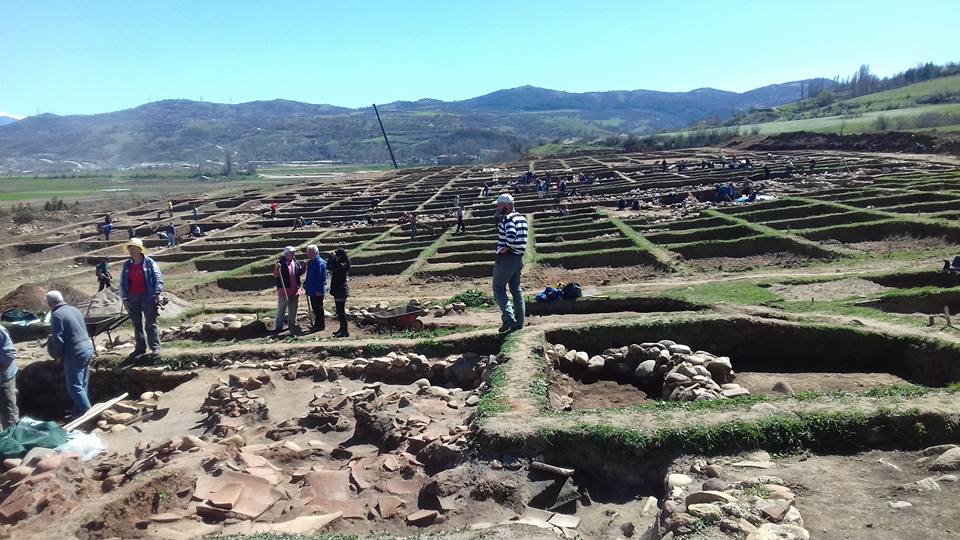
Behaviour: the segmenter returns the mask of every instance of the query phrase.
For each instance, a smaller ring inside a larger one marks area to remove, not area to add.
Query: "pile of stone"
[[[794,505],[796,496],[781,478],[768,475],[755,477],[731,483],[721,480],[725,467],[721,462],[710,463],[698,459],[690,466],[690,473],[696,476],[707,476],[706,480],[698,484],[691,475],[679,473],[668,474],[666,481],[667,498],[663,503],[658,523],[660,528],[660,538],[666,539],[692,534],[705,527],[715,527],[732,537],[754,540],[778,539],[809,540],[811,535],[804,527],[804,522],[800,512]],[[763,463],[770,459],[765,455],[744,463]]]
[[[105,492],[111,491],[130,480],[140,473],[161,468],[177,455],[198,452],[203,448],[207,447],[208,443],[200,438],[192,435],[181,437],[175,437],[153,444],[137,444],[134,452],[132,461],[117,458],[100,460],[94,469],[93,478],[101,482],[101,490]]]
[[[690,401],[729,398],[750,394],[748,390],[732,382],[735,376],[730,359],[700,350],[694,351],[688,346],[669,340],[662,340],[655,343],[650,342],[606,349],[602,354],[591,356],[585,352],[567,348],[561,344],[548,346],[545,352],[548,362],[561,371],[577,374],[586,374],[601,378],[621,379],[630,377],[639,385],[651,388],[664,399],[675,401]]]
[[[288,365],[283,373],[283,377],[287,380],[295,380],[299,378],[312,378],[319,381],[328,379],[332,381],[336,379],[336,371],[328,370],[323,364],[318,361],[310,360],[304,360]],[[324,353],[318,356],[321,360],[327,356]]]
[[[264,335],[269,331],[268,326],[270,319],[261,319],[254,315],[244,315],[228,314],[219,317],[168,328],[161,331],[161,340],[186,339],[212,341],[223,339],[231,339]]]
[[[242,378],[232,374],[227,382],[222,380],[211,387],[201,409],[215,424],[215,433],[219,436],[224,437],[243,428],[242,422],[238,421],[241,417],[250,417],[264,420],[267,416],[267,407],[265,399],[252,392],[271,383],[271,377],[268,373],[264,372],[254,377]],[[234,421],[224,421],[224,419],[234,419]]]
[[[495,355],[481,355],[470,352],[459,355],[452,355],[431,363],[424,354],[391,352],[381,357],[367,358],[356,358],[349,365],[342,367],[342,372],[345,376],[358,378],[364,376],[379,380],[428,378],[432,380],[442,380],[457,383],[465,383],[472,386],[489,375],[498,364]]]
[[[462,302],[458,302],[442,305],[436,304],[429,306],[433,313],[434,317],[443,317],[452,313],[461,314],[465,313],[467,310],[467,305]]]
[[[376,322],[372,315],[374,313],[378,313],[389,309],[389,303],[385,302],[378,302],[378,303],[362,306],[351,306],[347,308],[347,312],[348,318],[351,318],[359,323],[370,322]]]
[[[4,495],[0,502],[0,522],[7,524],[14,524],[52,505],[60,512],[67,512],[78,506],[78,502],[65,495],[64,490],[57,486],[59,478],[68,478],[79,484],[86,480],[86,472],[76,453],[58,453],[48,448],[36,447],[27,452],[23,458],[8,458],[3,460],[3,473],[0,477],[0,486]]]
[[[928,470],[938,472],[947,472],[960,471],[960,447],[956,444],[945,444],[926,448],[921,452],[922,456],[918,459],[918,463],[925,465]],[[954,479],[948,479],[947,481],[957,481]]]
[[[150,409],[156,409],[158,400],[164,393],[160,391],[142,393],[139,401],[127,400],[120,401],[101,413],[96,423],[96,427],[91,433],[118,432],[124,430]]]
[[[351,425],[341,413],[341,410],[351,397],[343,396],[331,400],[319,395],[315,395],[314,399],[309,404],[310,408],[306,416],[300,420],[300,425],[305,427],[323,432],[334,431],[342,432],[350,429]]]

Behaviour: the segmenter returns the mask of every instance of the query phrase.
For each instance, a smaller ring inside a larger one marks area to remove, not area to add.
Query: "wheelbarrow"
[[[126,313],[114,314],[116,315],[86,317],[84,319],[85,325],[92,342],[96,336],[103,333],[107,334],[108,340],[113,341],[110,332],[126,322],[131,317]]]
[[[424,329],[424,323],[418,319],[419,317],[426,314],[425,310],[418,306],[411,306],[407,306],[383,311],[375,313],[371,313],[371,317],[376,321],[378,327],[378,331],[382,332],[385,326],[391,334],[394,329],[418,331]]]

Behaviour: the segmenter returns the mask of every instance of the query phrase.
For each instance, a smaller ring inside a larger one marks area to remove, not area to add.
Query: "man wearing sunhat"
[[[124,246],[130,258],[124,262],[120,277],[120,295],[133,323],[135,339],[135,349],[131,356],[137,356],[145,353],[148,346],[152,354],[158,355],[160,351],[159,333],[156,320],[163,290],[163,278],[159,266],[152,258],[148,257],[142,240],[134,237]]]
[[[494,298],[502,313],[502,325],[498,331],[505,333],[521,329],[524,324],[524,315],[525,309],[521,286],[521,275],[528,232],[528,223],[524,216],[515,211],[513,196],[504,192],[494,202],[497,208],[498,239],[493,276],[493,290]],[[512,297],[512,306],[506,292],[508,286]]]
[[[278,297],[278,304],[274,336],[279,335],[286,320],[291,335],[298,333],[297,312],[301,277],[306,270],[305,266],[295,258],[296,250],[291,246],[286,246],[280,259],[275,265],[273,271],[273,277],[275,277]]]

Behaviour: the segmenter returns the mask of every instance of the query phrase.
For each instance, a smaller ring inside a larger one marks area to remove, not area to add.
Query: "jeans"
[[[19,411],[17,401],[17,397],[16,376],[6,381],[0,382],[0,426],[4,429],[16,424],[19,419]]]
[[[323,305],[324,299],[324,295],[310,295],[309,298],[310,307],[314,315],[314,328],[323,330],[325,327],[325,319]]]
[[[457,220],[456,231],[457,233],[461,232],[465,232],[465,225],[463,220],[458,218]]]
[[[417,227],[415,223],[412,223],[410,226],[411,235],[411,239],[415,238],[417,233]]]
[[[90,368],[93,355],[92,351],[82,356],[76,357],[65,357],[63,363],[67,392],[73,403],[73,419],[77,418],[86,412],[91,406],[88,395],[90,372]]]
[[[276,334],[282,330],[285,320],[292,332],[294,327],[298,327],[297,319],[298,299],[298,295],[289,296],[285,294],[283,290],[278,290],[278,303],[275,330]]]
[[[176,238],[176,234],[168,234],[167,241],[167,245],[168,247],[172,247],[176,246],[177,243]]]
[[[135,352],[145,352],[148,345],[152,352],[158,353],[160,349],[160,343],[157,322],[157,307],[155,298],[151,294],[128,295],[129,311],[134,330],[135,340]]]
[[[519,329],[523,327],[524,323],[525,308],[521,285],[521,274],[523,266],[523,256],[512,254],[498,254],[495,262],[493,274],[493,290],[494,298],[502,313],[501,319],[504,326]],[[508,286],[512,297],[512,306],[507,297],[506,290]]]

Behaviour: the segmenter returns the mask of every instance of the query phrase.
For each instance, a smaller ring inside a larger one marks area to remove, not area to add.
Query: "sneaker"
[[[514,331],[514,327],[510,325],[503,325],[498,329],[498,333],[502,334],[509,333]]]

